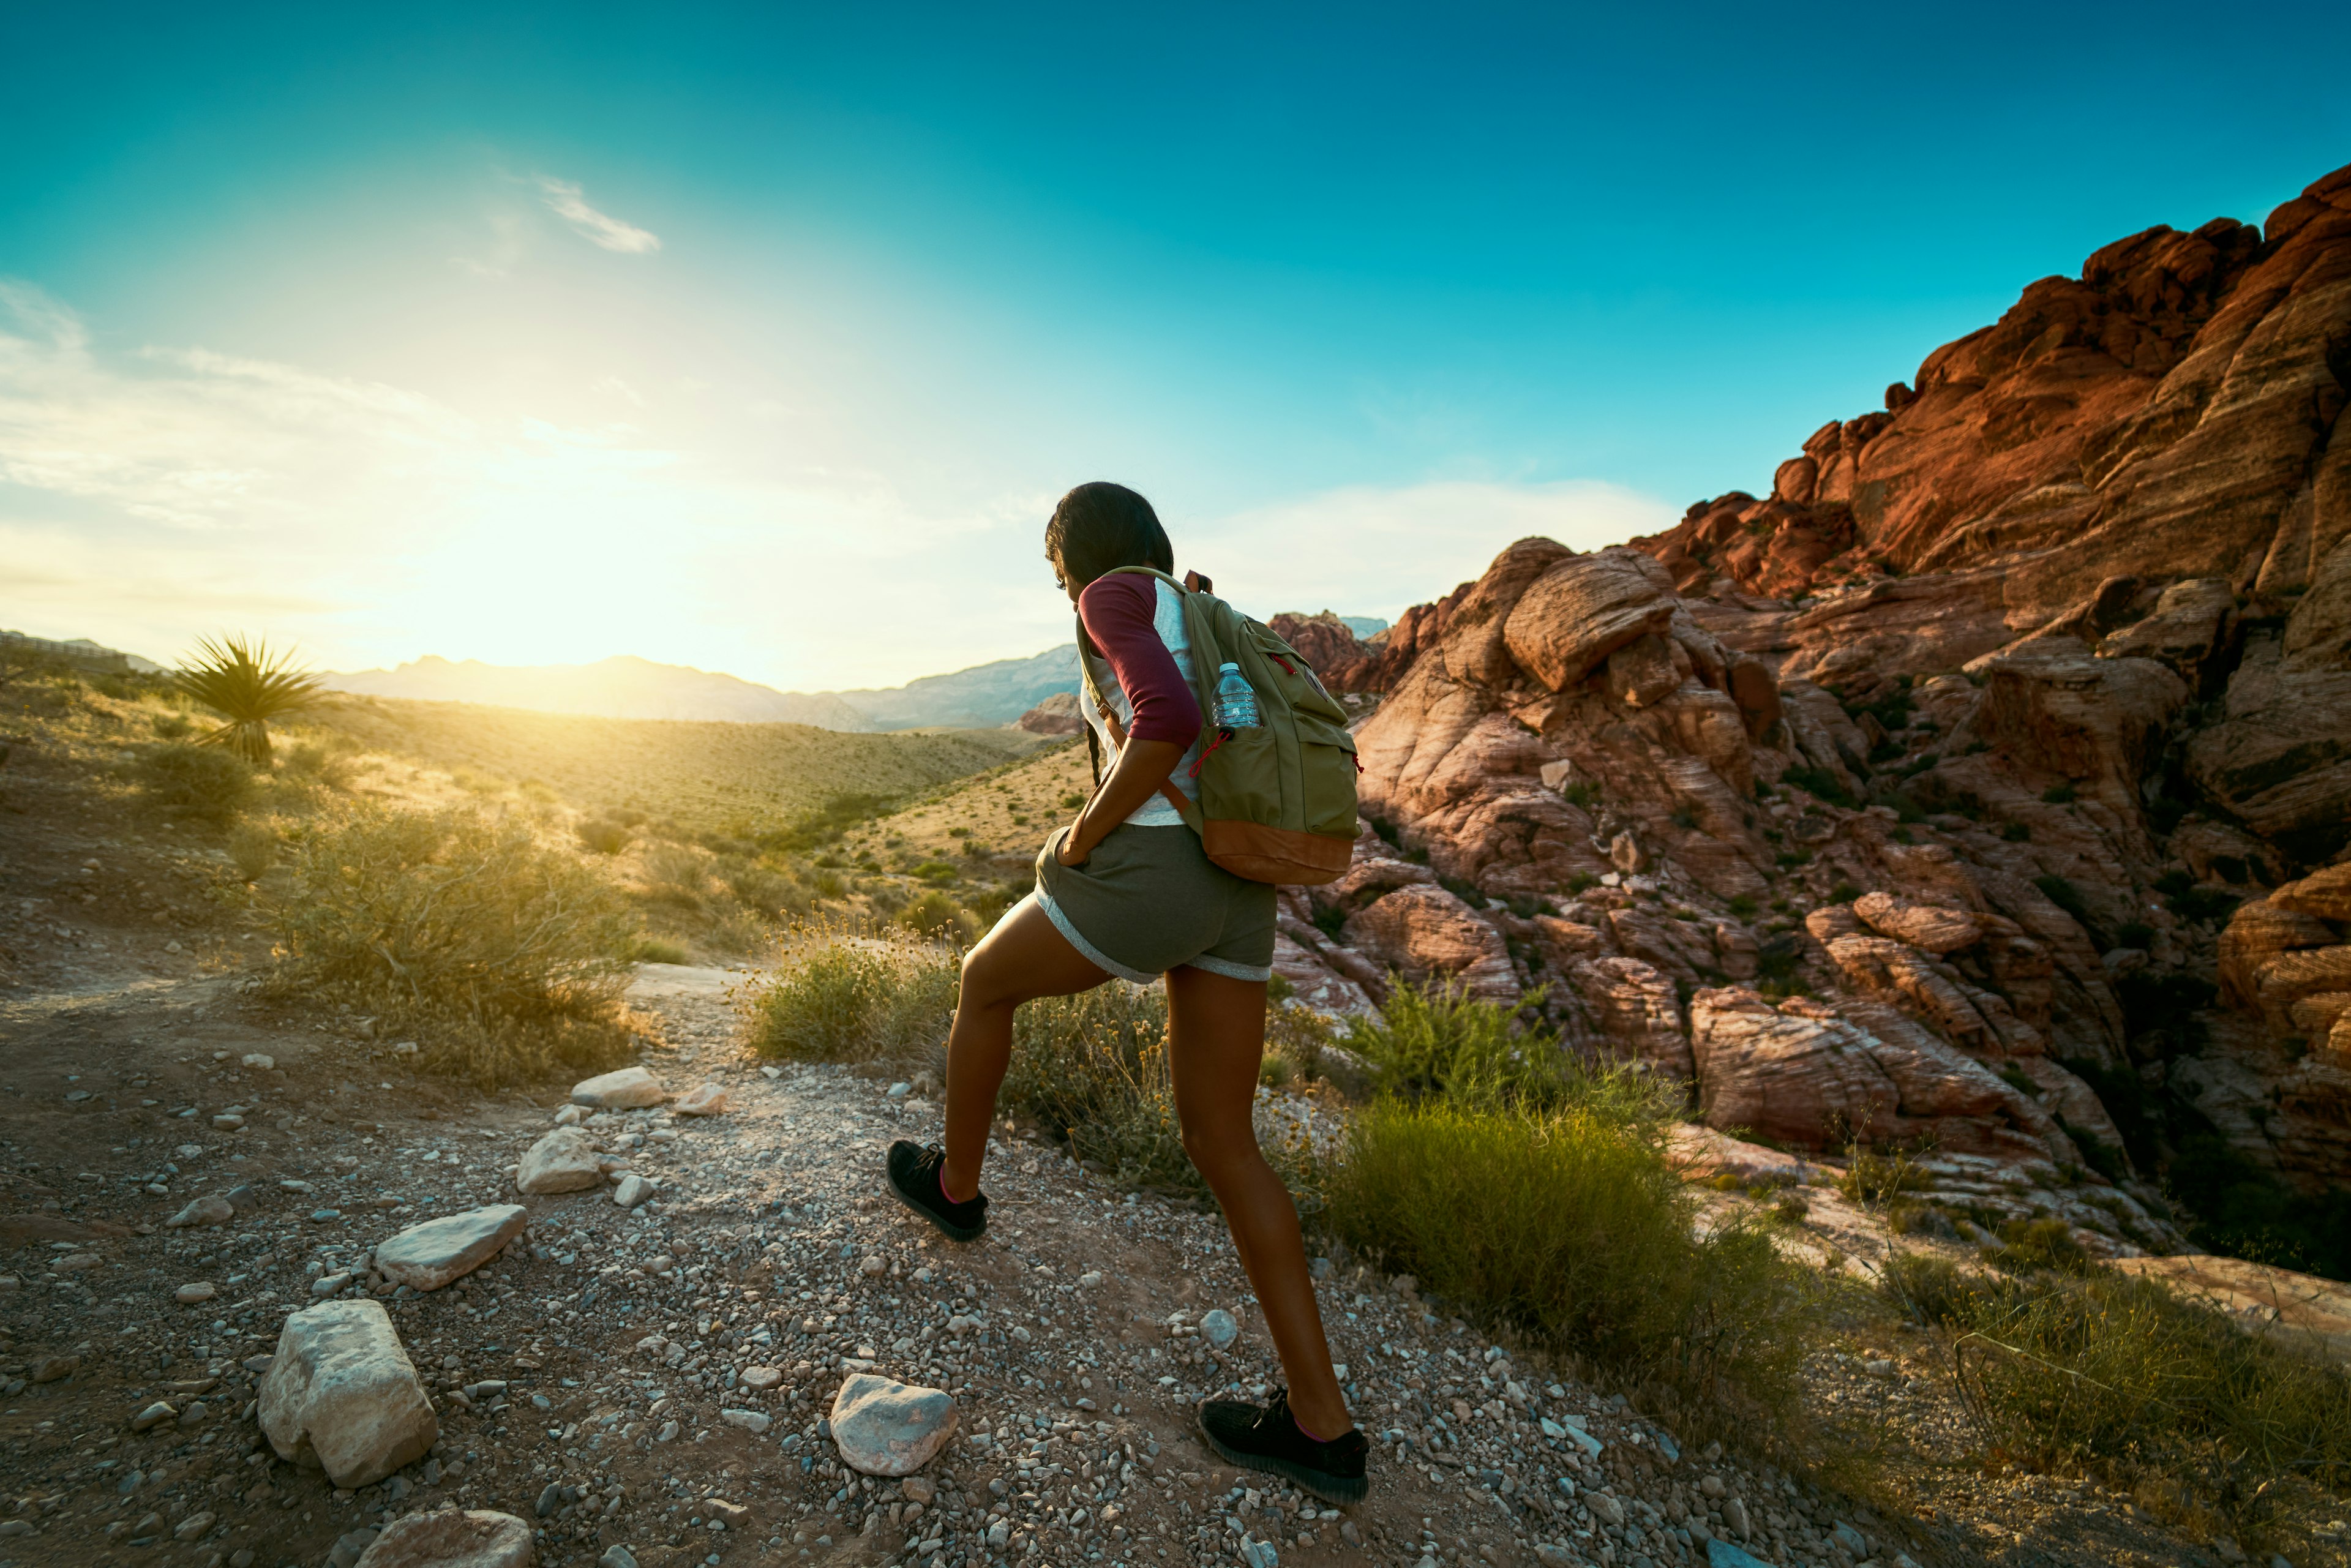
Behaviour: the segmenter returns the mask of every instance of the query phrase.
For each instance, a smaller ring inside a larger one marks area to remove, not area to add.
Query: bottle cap
[[[1237,662],[1228,661],[1221,664],[1219,667],[1219,673],[1229,671],[1238,673],[1238,667]]]

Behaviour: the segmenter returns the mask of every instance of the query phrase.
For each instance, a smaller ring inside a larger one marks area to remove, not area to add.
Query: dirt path
[[[1398,1563],[1588,1562],[1661,1568],[1706,1561],[1709,1535],[1782,1563],[2194,1561],[2126,1510],[2020,1477],[1915,1535],[1772,1472],[1691,1453],[1618,1402],[1544,1373],[1379,1281],[1328,1277],[1325,1307],[1361,1424],[1381,1437],[1371,1501],[1339,1511],[1213,1461],[1190,1432],[1190,1405],[1213,1388],[1261,1389],[1276,1374],[1220,1220],[1113,1187],[1008,1129],[989,1170],[992,1230],[973,1246],[949,1244],[879,1194],[878,1165],[890,1139],[935,1135],[935,1106],[835,1068],[763,1067],[737,1046],[726,971],[646,967],[632,999],[663,1017],[672,1047],[653,1063],[673,1089],[716,1082],[732,1103],[718,1117],[599,1113],[589,1129],[662,1190],[633,1212],[600,1191],[528,1199],[530,1230],[504,1258],[446,1291],[381,1296],[441,1405],[442,1439],[425,1462],[353,1496],[273,1458],[248,1412],[279,1322],[338,1272],[366,1291],[368,1249],[416,1218],[515,1198],[509,1170],[559,1104],[465,1096],[405,1073],[356,1019],[310,1025],[249,1013],[233,980],[136,977],[6,1004],[7,1402],[0,1430],[11,1479],[0,1563],[320,1563],[355,1555],[368,1530],[400,1513],[455,1503],[537,1520],[544,1563],[587,1563],[619,1543],[642,1563]],[[956,1393],[962,1431],[925,1476],[937,1490],[920,1510],[904,1489],[846,1475],[818,1427],[844,1373],[861,1365]],[[1865,1420],[1932,1422],[1931,1385],[1823,1357],[1823,1397]],[[222,1228],[162,1228],[191,1197],[235,1194],[238,1215]],[[189,1413],[140,1435],[129,1417],[159,1397]],[[1220,1349],[1199,1332],[1210,1310],[1229,1312],[1238,1333]],[[755,1393],[740,1375],[761,1365],[783,1374],[778,1388]],[[201,1281],[216,1294],[182,1306],[174,1292]]]

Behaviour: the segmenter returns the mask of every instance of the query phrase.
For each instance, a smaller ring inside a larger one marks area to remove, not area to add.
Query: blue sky
[[[1920,11],[1493,9],[544,6],[13,8],[0,27],[0,623],[173,655],[219,628],[262,630],[338,668],[438,653],[526,664],[634,653],[802,688],[886,683],[1050,644],[1067,632],[1036,544],[1053,496],[1081,478],[1119,477],[1155,497],[1184,555],[1248,607],[1384,614],[1446,591],[1522,532],[1592,546],[1667,523],[1698,497],[1754,487],[1823,421],[1864,412],[1935,346],[1996,318],[2024,285],[2148,225],[2252,218],[2351,156],[2350,20],[2341,6]]]

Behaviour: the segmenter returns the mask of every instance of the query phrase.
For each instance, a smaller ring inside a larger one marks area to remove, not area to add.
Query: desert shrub
[[[1792,785],[1830,804],[1849,808],[1856,807],[1859,803],[1849,789],[1835,775],[1825,768],[1807,766],[1784,769],[1780,780],[1782,785]]]
[[[1928,1185],[1924,1176],[1912,1163],[1899,1156],[1861,1152],[1855,1154],[1847,1169],[1836,1183],[1839,1191],[1851,1201],[1867,1205],[1889,1204],[1908,1192],[1923,1189]]]
[[[721,860],[716,869],[719,879],[744,906],[770,919],[807,915],[814,905],[809,892],[795,878],[760,862],[731,857]]]
[[[261,822],[245,821],[234,826],[228,836],[227,852],[241,878],[248,883],[256,883],[277,863],[279,847],[277,832]]]
[[[2030,841],[2031,837],[2030,824],[2021,821],[2011,821],[2002,828],[2001,836],[2004,841],[2013,842]]]
[[[1265,1038],[1267,1061],[1280,1061],[1284,1083],[1293,1079],[1313,1082],[1324,1076],[1323,1051],[1332,1042],[1332,1024],[1320,1013],[1292,1001],[1288,995],[1275,997],[1270,988]]]
[[[237,754],[225,747],[176,744],[154,747],[140,758],[134,768],[147,799],[160,808],[219,821],[231,816],[250,799],[254,789],[253,770]]]
[[[2043,791],[2041,799],[2043,803],[2057,805],[2072,803],[2077,799],[2077,791],[2072,781],[2062,781],[2049,787]]]
[[[2000,1244],[1983,1249],[1980,1255],[1993,1266],[2007,1272],[2022,1274],[2043,1270],[2081,1274],[2094,1268],[2094,1260],[2074,1238],[2069,1226],[2063,1220],[2052,1218],[2028,1220],[2011,1220],[2000,1226]]]
[[[1426,1289],[1540,1341],[1595,1358],[1624,1376],[1666,1385],[1696,1404],[1726,1400],[1732,1410],[1774,1412],[1792,1406],[1802,1333],[1794,1273],[1777,1255],[1761,1218],[1724,1222],[1694,1236],[1695,1200],[1644,1124],[1585,1103],[1542,1111],[1483,1107],[1434,1099],[1384,1099],[1358,1114],[1324,1183],[1325,1223],[1349,1245],[1386,1269],[1413,1273]]]
[[[271,653],[265,642],[230,636],[198,641],[197,658],[173,676],[180,689],[226,721],[199,744],[224,746],[255,765],[267,764],[271,755],[268,724],[317,706],[326,697],[318,677],[296,666],[288,655]]]
[[[654,902],[689,909],[701,908],[708,882],[707,865],[703,852],[691,846],[668,841],[648,844],[642,854],[642,875],[646,896]]]
[[[571,857],[539,844],[527,826],[459,809],[430,813],[397,812],[370,804],[304,834],[268,904],[283,956],[269,982],[279,993],[336,997],[366,1008],[424,1043],[423,1065],[493,1085],[551,1070],[606,1066],[624,1055],[630,1040],[616,1008],[636,933],[616,892]]]
[[[151,721],[153,732],[160,738],[166,740],[176,740],[183,738],[193,731],[193,724],[185,714],[175,712],[165,712],[155,715]]]
[[[933,887],[922,893],[899,910],[894,917],[899,924],[925,936],[964,944],[976,940],[979,933],[977,921],[948,894]]]
[[[628,826],[607,818],[585,817],[575,825],[574,834],[582,846],[592,852],[607,856],[618,854],[629,845],[634,836]]]
[[[953,955],[905,930],[841,923],[795,927],[785,942],[781,962],[770,980],[747,996],[752,1043],[762,1054],[828,1061],[879,1061],[936,1068],[952,1015],[957,972]]]
[[[1589,1069],[1546,1030],[1519,1028],[1514,1009],[1471,998],[1458,983],[1414,984],[1391,976],[1389,996],[1380,1016],[1350,1019],[1345,1045],[1374,1068],[1381,1093],[1415,1100],[1436,1096],[1475,1104],[1557,1105],[1573,1095],[1596,1092],[1601,1084],[1628,1096],[1627,1104],[1644,1103],[1647,1089],[1627,1074],[1612,1068]],[[1541,1005],[1540,993],[1531,996],[1531,1005]]]
[[[1947,1263],[1910,1259],[1887,1276],[1910,1312],[1951,1332],[1963,1386],[2000,1447],[2045,1462],[2100,1465],[2125,1477],[2165,1476],[2192,1488],[2205,1504],[2237,1516],[2257,1511],[2266,1488],[2290,1474],[2335,1487],[2351,1478],[2351,1381],[2340,1368],[2241,1330],[2227,1316],[2151,1281],[2100,1270],[2079,1275],[2042,1270],[2022,1279],[1966,1276]]]
[[[303,741],[287,749],[283,764],[289,774],[333,789],[342,789],[348,785],[355,770],[355,763],[348,752],[312,741]]]
[[[691,962],[691,953],[684,944],[671,938],[648,936],[637,939],[630,956],[636,962],[684,965]]]
[[[1127,1182],[1197,1194],[1207,1190],[1184,1151],[1170,1076],[1165,991],[1115,981],[1075,996],[1043,998],[1024,1005],[1016,1015],[1012,1061],[1003,1088],[1006,1099],[1066,1137],[1074,1155],[1102,1165]]]

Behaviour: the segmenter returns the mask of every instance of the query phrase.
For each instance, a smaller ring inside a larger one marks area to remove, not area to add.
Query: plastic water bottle
[[[1219,730],[1259,727],[1260,719],[1255,693],[1234,661],[1221,664],[1214,705],[1213,721]]]

